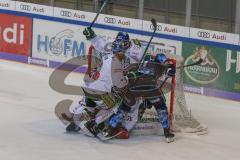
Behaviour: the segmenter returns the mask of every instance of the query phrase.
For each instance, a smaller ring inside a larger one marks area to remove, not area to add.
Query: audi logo
[[[210,34],[211,33],[207,32],[198,31],[197,36],[203,38],[210,38]]]
[[[67,11],[61,10],[60,13],[61,16],[67,17],[71,17],[72,15],[73,14],[69,11]]]
[[[157,27],[156,31],[162,31],[162,26],[161,25],[157,25]],[[154,30],[154,27],[151,23],[150,28],[152,30]]]
[[[114,18],[109,17],[105,17],[104,20],[105,23],[109,23],[114,24],[116,23],[116,19]]]
[[[31,11],[31,7],[32,6],[28,5],[21,4],[20,7],[21,10],[30,11]]]

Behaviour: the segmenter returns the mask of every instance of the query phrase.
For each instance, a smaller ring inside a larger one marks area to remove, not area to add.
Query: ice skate
[[[67,133],[72,132],[79,132],[81,130],[79,126],[78,126],[73,122],[71,122],[66,128],[66,132],[69,132]]]
[[[164,135],[167,143],[170,143],[174,141],[174,139],[175,135],[172,133],[171,133],[169,128],[165,128],[164,131]]]

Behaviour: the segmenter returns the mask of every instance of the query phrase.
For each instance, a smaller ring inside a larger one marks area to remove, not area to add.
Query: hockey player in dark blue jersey
[[[170,122],[166,104],[166,101],[164,96],[160,89],[158,90],[157,90],[155,94],[152,94],[155,96],[147,96],[151,94],[147,94],[146,96],[143,96],[145,101],[148,106],[153,107],[151,106],[155,107],[157,114],[158,119],[162,126],[164,130],[164,135],[168,143],[172,142],[174,139],[174,134],[170,132]],[[133,79],[133,75],[136,76],[144,77],[145,76],[150,77],[154,75],[155,73],[153,72],[159,72],[153,67],[149,67],[152,66],[148,64],[155,64],[153,65],[154,67],[156,63],[166,66],[166,74],[170,77],[174,76],[176,71],[174,66],[168,59],[165,55],[160,53],[153,57],[153,56],[149,55],[145,57],[145,63],[144,67],[142,67],[136,72],[131,75],[129,75],[129,78]],[[118,112],[111,117],[110,118],[107,122],[107,129],[105,130],[105,134],[106,136],[110,136],[114,133],[114,129],[121,127],[121,124],[124,118],[124,114],[125,112],[129,112],[131,109],[131,105],[130,105],[124,101],[123,102],[120,106]],[[146,108],[140,108],[141,114],[143,114],[143,113]],[[141,86],[138,84],[134,84],[136,89],[136,85]],[[142,85],[143,87],[148,86],[146,85]],[[156,84],[152,84],[149,86],[151,86]],[[129,91],[130,95],[128,96],[131,96],[131,94]]]

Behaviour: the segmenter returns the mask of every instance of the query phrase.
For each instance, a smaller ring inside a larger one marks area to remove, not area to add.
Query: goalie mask
[[[112,44],[112,50],[114,54],[119,53],[125,52],[130,46],[130,42],[128,33],[124,32],[119,32],[116,38]]]

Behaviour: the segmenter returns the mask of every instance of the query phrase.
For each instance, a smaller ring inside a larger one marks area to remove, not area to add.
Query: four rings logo
[[[209,32],[198,31],[197,36],[203,38],[210,38],[210,36],[211,36]]]
[[[161,25],[157,25],[157,27],[156,31],[162,31],[162,26]],[[151,23],[150,28],[152,30],[154,30],[154,27]]]
[[[72,17],[72,13],[69,11],[67,11],[61,10],[60,15],[66,17]]]
[[[30,11],[31,11],[31,7],[32,6],[28,5],[21,4],[20,7],[21,10]]]
[[[105,23],[109,23],[114,24],[116,23],[116,19],[114,18],[109,17],[105,17],[104,20]]]

